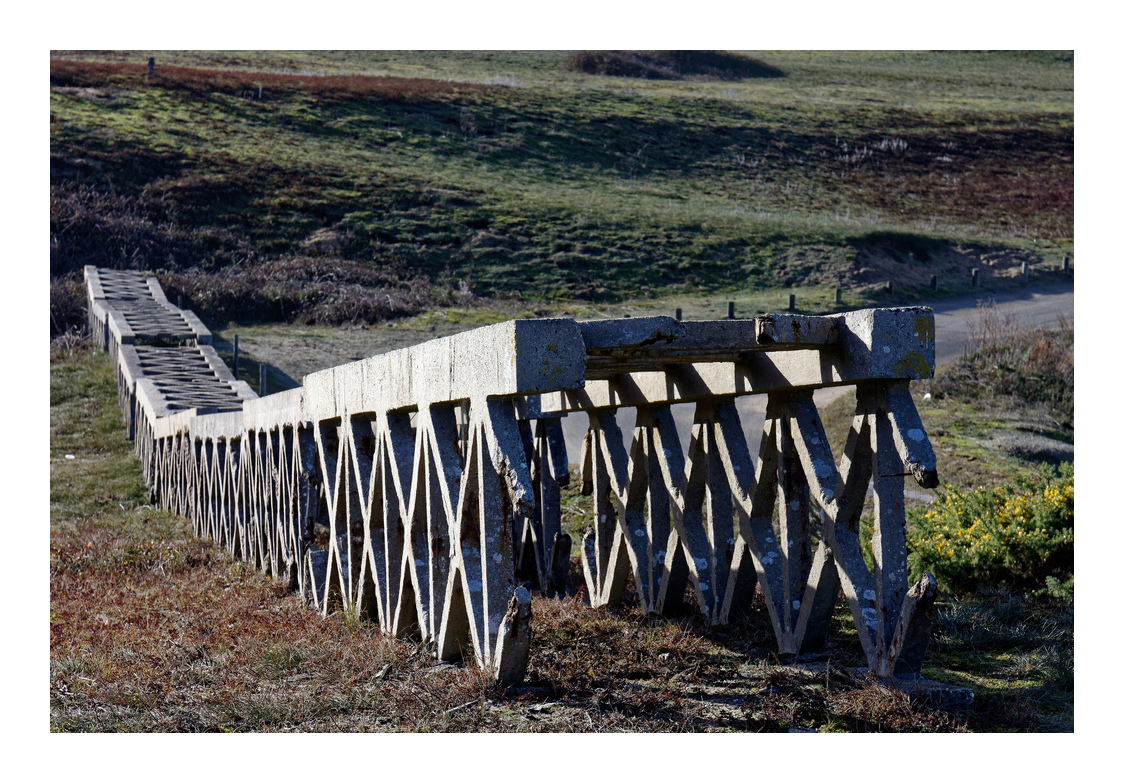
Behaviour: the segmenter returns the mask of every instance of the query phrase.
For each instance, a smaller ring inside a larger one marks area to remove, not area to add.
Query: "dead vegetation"
[[[1015,314],[990,306],[981,307],[962,358],[936,376],[930,386],[936,399],[952,398],[980,400],[986,398],[992,406],[1018,411],[1023,418],[1037,420],[1072,437],[1074,424],[1074,327],[1066,318],[1051,327],[1027,328]]]
[[[487,93],[490,88],[485,86],[421,78],[409,78],[344,74],[323,74],[259,72],[160,65],[153,76],[149,76],[146,64],[77,61],[51,59],[51,76],[53,89],[77,91],[84,97],[102,101],[113,96],[112,88],[105,87],[107,82],[118,90],[133,85],[156,85],[192,93],[200,97],[215,92],[261,99],[274,99],[277,93],[299,91],[324,96],[340,95],[373,97],[399,101],[417,101],[463,93]]]
[[[649,79],[677,80],[690,78],[703,79],[734,80],[750,78],[779,78],[785,75],[781,69],[747,56],[728,52],[693,50],[670,50],[666,51],[577,51],[568,56],[564,64],[564,69],[588,74]]]
[[[209,272],[196,268],[166,274],[168,297],[183,295],[185,304],[211,323],[224,324],[230,321],[289,321],[336,325],[379,322],[407,316],[436,307],[474,304],[475,298],[469,289],[437,285],[424,278],[401,279],[396,275],[351,261],[319,257],[291,257],[245,267],[235,266]]]
[[[478,667],[436,663],[426,645],[384,637],[376,627],[339,614],[324,619],[310,612],[287,590],[188,536],[147,546],[115,542],[105,532],[83,527],[75,542],[55,547],[52,560],[51,675],[52,729],[64,731],[781,731],[806,729],[848,731],[922,731],[963,729],[964,718],[920,706],[832,665],[818,675],[785,668],[758,652],[746,656],[738,635],[717,635],[686,621],[647,621],[633,608],[593,611],[576,600],[535,599],[534,647],[526,684],[505,693]]]

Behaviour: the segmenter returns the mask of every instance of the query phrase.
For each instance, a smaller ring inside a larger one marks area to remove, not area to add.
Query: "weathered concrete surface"
[[[558,389],[579,387],[584,383],[585,355],[580,329],[570,320],[508,321],[307,375],[303,381],[306,419],[334,418],[350,411],[394,410],[469,399],[479,401],[492,397],[522,395]]]
[[[519,684],[525,677],[531,639],[531,595],[525,588],[520,587],[515,590],[499,631],[496,655],[496,680],[503,685]]]
[[[589,380],[581,390],[543,395],[543,410],[564,412],[665,403],[683,403],[720,396],[758,394],[803,387],[819,388],[882,379],[914,379],[931,377],[935,363],[933,315],[929,308],[899,308],[879,310],[865,310],[834,316],[788,318],[768,315],[761,323],[709,322],[687,324],[684,334],[677,337],[665,328],[660,350],[667,357],[659,371],[632,371],[628,365],[604,380]],[[673,350],[679,341],[686,341],[693,352],[718,330],[729,336],[739,330],[746,342],[741,346],[726,346],[706,360],[684,366]],[[788,350],[760,350],[757,332],[775,334],[773,346],[782,346]],[[815,342],[799,342],[792,337],[795,323],[804,323],[801,334],[810,335]],[[646,322],[660,319],[635,319]]]

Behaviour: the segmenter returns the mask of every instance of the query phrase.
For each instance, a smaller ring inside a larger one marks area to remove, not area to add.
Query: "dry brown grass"
[[[89,523],[53,543],[51,599],[51,708],[53,729],[67,731],[785,731],[797,728],[866,731],[931,731],[963,728],[962,718],[911,705],[901,694],[887,693],[834,667],[819,675],[781,668],[759,649],[744,650],[748,635],[714,632],[689,620],[644,620],[634,606],[593,610],[574,599],[534,599],[534,641],[526,684],[502,693],[478,667],[438,665],[427,646],[383,636],[376,627],[337,614],[323,620],[284,588],[189,535],[185,524],[179,537],[146,543],[127,540]]]
[[[1042,419],[1071,438],[1074,424],[1074,327],[1067,319],[1062,318],[1052,327],[1028,328],[1015,313],[989,306],[981,308],[970,332],[964,355],[931,382],[933,396],[938,399],[950,398],[971,401],[978,405],[984,400],[1003,408],[1022,411],[1025,416]]]
[[[955,224],[998,236],[1072,237],[1074,217],[1073,126],[1058,125],[1056,116],[1027,117],[1015,127],[998,128],[986,134],[947,128],[934,131],[911,128],[912,117],[891,118],[885,127],[853,142],[846,150],[837,145],[833,171],[824,172],[835,179],[839,189],[883,213],[904,220],[931,221],[932,229],[943,230]],[[889,147],[886,138],[898,133],[910,140],[904,149]],[[1051,164],[1041,165],[1043,150],[1051,150]],[[965,117],[963,121],[983,124],[992,118]],[[934,203],[942,204],[938,213],[931,208]]]
[[[300,256],[283,258],[254,265],[230,267],[215,271],[192,268],[166,274],[164,280],[169,297],[173,302],[182,293],[186,306],[211,323],[294,320],[299,322],[335,325],[379,322],[412,315],[430,308],[466,303],[475,299],[466,291],[454,290],[446,285],[434,285],[424,278],[403,279],[394,274],[349,260]]]
[[[482,695],[488,680],[475,668],[434,671],[435,663],[423,648],[383,637],[375,628],[352,622],[342,615],[324,619],[306,609],[287,590],[186,535],[182,539],[122,548],[104,533],[85,530],[58,549],[65,566],[52,575],[51,670],[52,724],[56,730],[205,731],[349,730],[403,727],[410,730],[478,728],[471,712],[449,716],[447,710]]]
[[[399,101],[416,101],[462,93],[487,93],[492,87],[431,79],[352,75],[329,75],[253,72],[158,65],[155,76],[150,78],[145,64],[104,63],[51,59],[51,82],[53,86],[66,88],[129,87],[149,84],[196,93],[201,96],[211,92],[220,92],[251,97],[259,95],[263,98],[272,93],[301,91],[324,96],[366,96]]]

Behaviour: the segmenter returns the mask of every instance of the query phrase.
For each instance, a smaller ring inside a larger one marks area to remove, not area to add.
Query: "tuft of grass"
[[[932,393],[936,399],[950,398],[979,400],[982,396],[1005,408],[1021,408],[1036,411],[1059,431],[1072,433],[1074,409],[1074,332],[1072,324],[1061,318],[1055,328],[1026,328],[1013,313],[1003,313],[993,307],[983,307],[973,325],[963,358],[931,384]]]
[[[929,649],[925,675],[972,688],[976,694],[974,723],[980,730],[1073,731],[1074,690],[1073,631],[1073,606],[1051,600],[1031,599],[1002,590],[992,590],[961,600],[952,599],[939,601],[933,624],[933,639]]]

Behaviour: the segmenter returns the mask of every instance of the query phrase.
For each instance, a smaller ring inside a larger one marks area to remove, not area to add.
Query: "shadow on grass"
[[[266,395],[298,388],[302,384],[280,369],[260,361],[245,352],[240,345],[238,355],[238,366],[237,379],[247,383],[261,396],[261,368],[265,368]],[[215,336],[211,345],[230,370],[234,373],[234,342]]]

